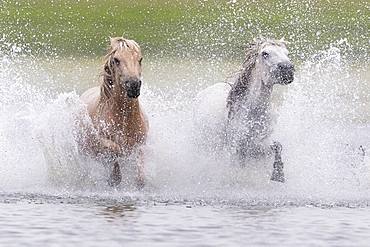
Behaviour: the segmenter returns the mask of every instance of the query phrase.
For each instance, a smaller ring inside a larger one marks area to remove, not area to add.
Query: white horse
[[[286,85],[291,83],[294,78],[294,66],[288,56],[288,51],[284,42],[275,40],[259,39],[248,45],[246,52],[246,57],[241,70],[228,82],[224,83],[218,83],[203,90],[197,95],[194,115],[196,126],[199,131],[199,139],[207,142],[207,145],[229,148],[236,156],[242,165],[250,159],[258,159],[275,154],[275,158],[271,180],[281,182],[285,181],[281,157],[282,145],[278,142],[271,143],[269,139],[272,131],[271,123],[270,106],[272,92],[274,84]]]

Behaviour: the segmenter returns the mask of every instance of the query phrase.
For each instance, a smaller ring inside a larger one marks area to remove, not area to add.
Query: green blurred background
[[[129,0],[29,0],[19,1],[1,0],[0,5],[0,49],[7,50],[15,43],[27,53],[38,55],[46,55],[94,57],[103,55],[108,42],[108,36],[123,36],[134,39],[140,43],[146,55],[154,56],[197,57],[220,58],[240,56],[243,47],[247,41],[261,35],[276,38],[283,37],[290,42],[290,48],[293,55],[302,59],[320,49],[327,48],[330,44],[339,40],[346,40],[350,44],[351,56],[355,58],[369,59],[369,19],[370,13],[368,0],[336,0],[280,1],[274,0],[256,1],[219,1],[205,0],[201,1]]]

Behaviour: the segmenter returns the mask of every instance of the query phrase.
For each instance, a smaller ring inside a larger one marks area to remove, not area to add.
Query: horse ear
[[[280,40],[280,42],[286,45],[290,44],[289,43],[288,40],[287,42],[283,36]]]
[[[113,45],[114,39],[113,37],[109,36],[109,40],[111,47]]]
[[[258,35],[258,36],[254,38],[253,42],[256,44],[257,44],[266,40],[266,38],[261,34]]]

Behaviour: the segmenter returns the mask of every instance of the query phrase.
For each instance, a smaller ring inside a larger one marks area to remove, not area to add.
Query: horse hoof
[[[109,179],[108,184],[111,186],[117,186],[121,183],[122,177],[119,164],[118,163],[114,163],[113,165],[113,169]]]
[[[144,186],[145,186],[145,182],[143,178],[138,178],[136,181],[136,186],[138,190],[143,190]]]
[[[285,176],[283,171],[274,170],[273,172],[270,180],[273,181],[283,183],[285,182]]]
[[[283,163],[281,162],[275,162],[274,165],[273,174],[272,172],[271,180],[277,182],[284,183],[285,181],[285,177],[283,169]]]
[[[115,178],[111,177],[108,181],[109,186],[113,187],[117,187],[121,182],[121,178],[119,177],[120,178]]]
[[[113,172],[110,177],[108,181],[108,184],[113,187],[115,187],[119,185],[121,183],[122,177],[120,173],[121,172]]]
[[[283,173],[281,174],[273,173],[270,180],[276,182],[285,183],[285,178]]]

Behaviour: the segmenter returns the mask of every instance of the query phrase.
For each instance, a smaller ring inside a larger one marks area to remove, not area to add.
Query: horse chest
[[[271,131],[271,118],[269,113],[267,109],[258,107],[242,107],[234,114],[233,118],[228,120],[228,126],[229,132],[231,132],[230,136],[234,139],[243,139],[256,140],[256,141],[264,139],[270,135]]]
[[[102,123],[99,129],[100,134],[109,139],[114,141],[122,147],[130,147],[135,146],[144,142],[146,134],[145,133],[145,128],[140,120],[141,119],[136,119],[128,120],[122,117],[118,117],[114,114],[107,114],[105,121],[101,121]]]

